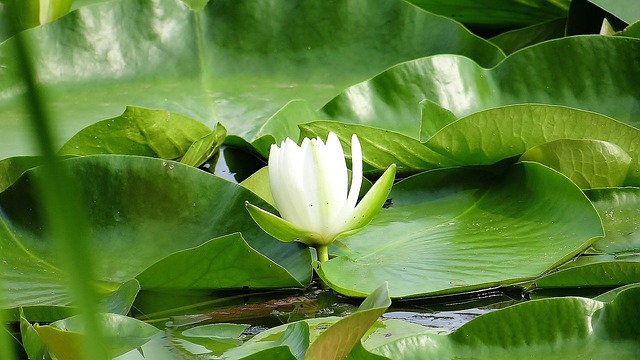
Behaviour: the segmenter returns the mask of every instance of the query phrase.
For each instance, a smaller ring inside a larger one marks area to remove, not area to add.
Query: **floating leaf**
[[[247,245],[272,260],[263,262],[266,267],[255,272],[269,271],[269,264],[286,269],[271,287],[308,283],[311,275],[309,250],[299,244],[285,244],[268,237],[257,227],[244,208],[245,199],[267,207],[260,198],[240,186],[194,168],[179,163],[152,158],[117,155],[100,155],[74,158],[62,162],[66,171],[79,180],[79,189],[89,222],[90,247],[101,255],[95,267],[99,281],[120,283],[132,279],[154,263],[178,251],[198,247],[213,238],[240,231],[247,242],[239,241],[229,244],[228,253],[250,250]],[[37,193],[33,186],[35,179],[48,175],[40,168],[31,169],[13,185],[0,194],[1,223],[0,230],[1,269],[3,274],[6,298],[4,303],[9,307],[41,305],[66,306],[70,303],[64,274],[56,265],[57,259],[52,252],[52,245],[40,220]],[[250,263],[243,263],[242,256],[236,265],[251,267]],[[171,276],[174,270],[167,267],[164,277]],[[207,259],[215,254],[205,253],[196,255]],[[185,277],[184,282],[197,282]],[[185,259],[190,266],[191,260]]]
[[[636,65],[640,58],[640,40],[622,37],[580,36],[547,41],[514,53],[498,65],[490,69],[482,68],[470,59],[453,55],[440,55],[423,58],[399,64],[366,81],[351,87],[325,105],[320,111],[328,119],[383,128],[417,138],[420,131],[421,101],[430,100],[449,110],[459,118],[484,110],[500,106],[531,103],[561,105],[597,112],[640,128],[640,89],[634,80],[640,77],[640,68]]]
[[[593,244],[590,250],[597,253],[608,253],[612,254],[630,252],[628,253],[640,252],[640,188],[612,188],[608,189],[595,189],[584,192],[591,200],[602,219],[605,231],[605,236]]]
[[[567,176],[577,185],[583,189],[602,187],[620,186],[624,183],[632,158],[617,145],[605,141],[589,140],[560,139],[530,148],[520,157],[520,161],[535,161],[546,165]]]
[[[540,278],[535,281],[536,286],[540,288],[565,288],[578,287],[582,288],[591,287],[611,287],[640,282],[640,256],[636,255],[623,255],[619,256],[607,254],[600,255],[583,255],[565,264],[554,271]]]
[[[634,359],[640,351],[640,320],[640,288],[636,286],[621,292],[609,303],[583,298],[574,297],[533,300],[484,314],[464,325],[452,333],[439,335],[431,334],[421,334],[402,338],[371,350],[394,358],[409,359],[440,358],[468,358],[485,359],[508,358],[529,358],[533,353],[537,357],[548,359],[587,358],[611,358]]]
[[[600,218],[589,201],[579,189],[565,177],[544,166],[534,163],[522,163],[513,166],[505,177],[480,170],[454,169],[434,170],[407,178],[396,184],[389,196],[389,207],[382,210],[369,226],[361,232],[342,240],[347,249],[332,248],[332,252],[336,257],[321,265],[317,271],[323,280],[336,291],[349,296],[362,296],[373,290],[372,283],[388,281],[390,296],[402,297],[457,293],[494,286],[513,284],[534,278],[571,258],[588,247],[598,237],[603,235]]]
[[[559,18],[539,23],[523,28],[502,33],[490,39],[490,41],[500,47],[505,53],[510,54],[525,47],[549,40],[564,37],[567,19],[563,18]]]
[[[441,164],[443,166],[492,164],[504,159],[519,155],[533,147],[559,139],[588,139],[604,141],[614,144],[631,157],[631,161],[625,181],[627,185],[640,184],[640,130],[612,119],[603,115],[560,106],[542,105],[514,105],[486,110],[470,115],[446,126],[424,144],[431,149],[449,158],[450,162]],[[582,167],[589,166],[578,159],[575,166]],[[578,149],[570,148],[566,151],[574,152]],[[597,158],[599,154],[591,154],[592,158]]]
[[[154,110],[129,106],[122,115],[111,119],[104,120],[89,126],[79,132],[63,145],[58,154],[63,155],[123,154],[128,155],[155,156],[166,159],[173,159],[183,156],[194,142],[212,132],[208,127],[199,122],[180,114],[162,110]]]
[[[449,2],[438,0],[408,0],[412,3],[426,10],[455,19],[466,24],[473,25],[486,24],[493,28],[497,26],[507,27],[520,26],[538,23],[545,20],[565,17],[571,0],[534,0],[523,2],[513,2],[509,0],[458,0],[454,2]]]
[[[179,162],[196,167],[200,166],[212,157],[216,153],[218,152],[226,136],[226,129],[221,124],[217,124],[214,130],[207,135],[193,142]]]
[[[144,344],[153,336],[159,332],[157,328],[133,318],[114,314],[98,314],[105,332],[107,350],[110,356],[114,357],[123,354]],[[79,316],[75,316],[43,326],[35,325],[35,330],[47,346],[48,350],[60,360],[70,360],[79,359],[80,342],[84,341],[83,324],[82,320]]]
[[[278,144],[288,137],[292,139],[298,138],[298,124],[315,120],[317,117],[315,110],[312,104],[305,100],[292,100],[270,117],[258,131],[256,135],[257,138],[252,142],[253,147],[264,157],[268,157],[271,144]]]
[[[254,289],[278,287],[305,287],[302,283],[298,281],[284,268],[249,246],[240,234],[236,233],[211,240],[197,247],[175,252],[153,264],[136,277],[145,289],[232,289],[236,288]],[[288,284],[283,283],[284,278],[292,281]]]
[[[313,360],[316,359],[333,359],[337,360],[346,358],[356,344],[358,344],[363,336],[387,309],[391,304],[388,291],[388,285],[384,283],[367,296],[356,312],[338,321],[318,336],[309,347],[305,355],[305,359]]]
[[[452,163],[449,158],[429,149],[417,140],[395,132],[383,129],[360,125],[346,124],[330,121],[317,121],[300,125],[301,137],[313,137],[318,136],[325,138],[330,131],[336,133],[346,151],[350,152],[350,139],[353,134],[357,134],[362,147],[363,161],[377,169],[384,169],[393,164],[397,165],[400,173],[404,174],[436,168],[442,163]]]
[[[505,57],[497,47],[475,35],[455,21],[428,13],[401,0],[381,0],[374,3],[367,0],[295,1],[277,1],[266,7],[260,2],[212,1],[202,10],[191,10],[180,0],[162,0],[141,3],[136,0],[115,0],[80,8],[57,20],[23,34],[32,45],[38,78],[47,101],[49,112],[57,127],[57,142],[61,144],[82,128],[97,121],[117,116],[127,104],[159,109],[183,114],[211,126],[218,122],[224,123],[230,133],[241,136],[250,142],[257,139],[259,130],[267,119],[292,99],[307,99],[316,109],[349,86],[364,80],[397,63],[425,56],[443,53],[465,55],[490,68]],[[22,86],[13,57],[13,38],[0,44],[0,112],[5,120],[0,123],[0,158],[33,153],[21,98]]]
[[[13,157],[0,160],[0,192],[2,192],[12,184],[28,169],[42,165],[42,158],[29,156],[25,156],[21,157]]]

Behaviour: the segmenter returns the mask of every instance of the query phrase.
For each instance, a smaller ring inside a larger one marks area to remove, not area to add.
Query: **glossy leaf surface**
[[[180,114],[162,110],[154,110],[136,107],[127,107],[123,114],[111,119],[103,120],[80,131],[64,144],[58,154],[65,155],[123,154],[128,155],[152,156],[167,159],[173,159],[183,156],[195,141],[209,134],[211,130],[201,123]]]
[[[592,140],[561,139],[553,141],[530,148],[520,157],[520,161],[536,161],[552,168],[570,178],[575,184],[584,189],[601,187],[622,186],[627,176],[630,164],[632,160],[630,156],[618,146],[609,142]]]
[[[615,287],[640,282],[640,256],[632,254],[619,256],[607,254],[600,255],[584,255],[577,258],[560,267],[555,271],[535,281],[536,285],[541,288],[602,287]]]
[[[239,2],[231,0],[210,2],[203,10],[192,10],[180,0],[162,0],[140,4],[137,0],[119,0],[83,7],[54,22],[24,32],[34,46],[36,69],[53,118],[59,130],[58,140],[61,144],[82,128],[99,120],[114,117],[121,113],[127,104],[178,112],[212,126],[218,122],[224,123],[230,134],[240,135],[250,142],[256,138],[265,120],[291,100],[304,98],[318,108],[346,87],[366,79],[399,62],[440,53],[452,53],[467,56],[486,66],[493,66],[504,57],[498,48],[476,36],[454,21],[428,13],[403,1],[383,0],[373,3],[367,0],[331,1],[275,1],[266,6],[261,1]],[[25,115],[20,98],[22,90],[12,55],[12,39],[0,45],[0,110],[7,120],[0,125],[0,158],[33,153],[23,124]]]
[[[471,321],[452,333],[442,335],[424,334],[406,337],[375,349],[375,351],[399,359],[449,358],[463,358],[470,357],[478,359],[517,358],[528,358],[533,354],[548,359],[583,358],[607,358],[634,359],[640,351],[639,340],[640,327],[638,327],[640,288],[634,287],[621,292],[609,303],[583,298],[574,297],[536,300],[527,302],[485,314]]]
[[[318,336],[309,347],[305,355],[305,359],[315,360],[316,359],[344,359],[361,340],[364,335],[385,311],[391,304],[388,291],[388,285],[384,283],[367,296],[356,312],[338,321]]]
[[[327,118],[352,123],[357,123],[384,128],[417,138],[420,131],[420,103],[428,99],[454,113],[459,118],[483,110],[499,106],[530,103],[562,105],[597,112],[637,126],[640,112],[640,91],[634,80],[640,77],[640,68],[634,65],[640,60],[640,40],[620,37],[578,36],[544,42],[516,52],[491,69],[486,69],[467,58],[451,55],[441,55],[423,58],[397,65],[369,80],[351,87],[325,105],[321,110]]]
[[[410,0],[410,2],[426,10],[449,17],[469,25],[486,24],[493,27],[506,26],[521,26],[534,23],[565,16],[569,6],[569,0],[537,0],[522,2],[514,2],[507,0],[461,0],[453,2],[438,0]]]
[[[262,205],[262,200],[242,187],[183,164],[151,158],[109,155],[100,155],[70,159],[63,162],[65,169],[82,181],[79,189],[90,223],[91,247],[100,254],[100,261],[95,265],[99,280],[107,282],[122,282],[131,279],[156,262],[177,251],[198,247],[213,238],[240,231],[248,242],[238,241],[227,244],[229,253],[237,246],[237,265],[253,268],[244,255],[248,251],[266,259],[254,268],[254,272],[267,271],[269,266],[286,268],[270,287],[281,286],[298,286],[310,280],[310,254],[306,248],[298,244],[283,244],[265,235],[254,223],[244,209],[244,201],[249,200]],[[3,212],[0,238],[3,260],[0,265],[5,275],[5,288],[11,289],[6,300],[9,307],[32,305],[67,305],[69,301],[64,281],[65,276],[58,266],[45,230],[39,222],[37,199],[32,185],[34,178],[46,175],[39,167],[30,171],[11,187],[0,194],[0,206]],[[202,261],[212,260],[217,253],[204,245],[205,254],[193,255]],[[174,268],[166,267],[164,276],[171,276]],[[182,260],[189,264],[193,260],[188,256]],[[152,279],[162,284],[162,277]],[[184,277],[185,282],[197,280]]]
[[[544,166],[533,163],[516,164],[504,178],[479,170],[451,169],[435,170],[408,178],[395,185],[389,196],[391,206],[382,210],[369,226],[359,233],[343,240],[346,249],[332,248],[336,257],[321,265],[318,271],[322,279],[340,293],[352,296],[361,296],[372,291],[372,283],[388,281],[390,297],[404,297],[463,292],[498,285],[515,283],[536,277],[585,249],[602,233],[600,218],[591,204],[581,191],[565,177]]]
[[[592,245],[592,250],[599,253],[609,253],[611,254],[628,252],[631,253],[640,251],[640,188],[629,188],[592,189],[586,192],[601,216],[605,230],[605,237]]]
[[[640,130],[602,115],[560,106],[540,105],[515,105],[486,110],[470,115],[446,126],[424,144],[432,150],[449,157],[451,161],[442,165],[454,166],[459,164],[472,165],[492,164],[504,159],[519,155],[531,148],[552,141],[562,139],[588,139],[604,141],[614,144],[630,157],[629,169],[624,184],[629,185],[640,184]],[[593,160],[600,158],[599,163],[605,155],[591,151]],[[581,167],[588,167],[588,161],[575,163]],[[578,148],[572,148],[567,151],[579,153]],[[626,158],[620,151],[616,150],[622,158]],[[613,177],[620,178],[619,173]],[[606,167],[610,165],[600,164]]]
[[[146,323],[130,317],[112,314],[99,314],[105,333],[106,342],[104,344],[107,348],[108,354],[113,357],[123,354],[144,344],[154,335],[160,331],[158,329]],[[49,325],[42,326],[34,325],[35,330],[47,346],[48,350],[60,360],[72,360],[80,358],[78,351],[79,347],[78,342],[83,341],[84,336],[81,319],[77,316],[55,322]]]

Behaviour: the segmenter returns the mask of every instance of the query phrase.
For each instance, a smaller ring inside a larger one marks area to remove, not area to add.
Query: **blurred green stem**
[[[38,183],[44,212],[47,216],[49,234],[56,243],[61,262],[66,265],[70,290],[76,305],[84,318],[86,339],[83,343],[83,351],[86,359],[106,359],[106,354],[101,329],[96,315],[99,310],[97,293],[92,283],[94,281],[91,252],[85,237],[86,230],[84,213],[81,208],[77,190],[73,186],[73,180],[64,170],[55,155],[51,125],[42,95],[36,83],[36,75],[29,52],[27,39],[22,31],[14,37],[15,56],[20,67],[19,72],[22,76],[26,90],[25,95],[25,105],[30,112],[31,128],[34,139],[38,146],[48,175],[47,179]]]

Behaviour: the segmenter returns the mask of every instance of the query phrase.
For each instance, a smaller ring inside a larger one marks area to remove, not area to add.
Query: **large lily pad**
[[[440,55],[410,61],[393,67],[369,80],[351,87],[325,105],[321,110],[328,118],[351,123],[359,123],[389,129],[417,138],[420,132],[421,101],[430,100],[451,111],[459,118],[481,110],[504,105],[530,103],[563,105],[597,112],[636,126],[640,125],[640,89],[634,80],[640,77],[640,67],[636,66],[640,58],[640,40],[622,37],[578,36],[544,42],[514,53],[494,68],[488,69],[483,68],[470,59],[453,55]]]
[[[397,359],[454,358],[495,359],[530,358],[532,354],[543,359],[598,358],[635,359],[640,351],[640,321],[640,288],[635,287],[621,291],[610,303],[576,297],[534,300],[482,315],[449,334],[422,334],[405,337],[378,347],[372,350]]]
[[[347,249],[334,248],[332,252],[336,257],[321,265],[317,272],[329,285],[340,293],[353,296],[362,296],[372,291],[374,284],[389,281],[389,292],[392,297],[404,297],[455,293],[493,286],[511,284],[531,279],[562,263],[586,248],[603,233],[600,217],[580,189],[565,177],[546,167],[535,163],[521,163],[513,166],[505,177],[497,176],[481,170],[457,169],[434,170],[408,178],[395,185],[389,197],[390,206],[382,210],[369,226],[360,233],[342,240]]]
[[[117,0],[80,8],[51,23],[23,32],[33,46],[33,56],[39,79],[49,104],[50,114],[58,126],[58,143],[65,141],[87,124],[119,115],[127,104],[178,112],[212,126],[218,122],[223,123],[231,133],[252,141],[266,119],[291,99],[303,97],[319,107],[348,86],[364,80],[397,63],[425,56],[442,53],[460,54],[474,59],[485,66],[493,66],[505,56],[497,47],[473,34],[456,22],[424,11],[403,1],[381,0],[374,3],[366,0],[296,1],[274,1],[265,6],[262,1],[237,2],[232,0],[212,1],[202,10],[192,10],[181,0],[163,0],[141,3],[136,0]],[[20,99],[23,90],[12,53],[13,39],[0,44],[0,112],[4,116],[0,128],[0,158],[33,153],[24,123],[25,111]]]
[[[237,266],[254,267],[255,273],[278,268],[279,274],[270,286],[295,287],[308,283],[311,275],[309,249],[297,243],[285,244],[268,237],[256,226],[244,209],[244,201],[248,200],[268,207],[260,198],[238,185],[183,164],[151,158],[116,155],[96,155],[64,160],[62,166],[83,184],[78,189],[89,220],[89,239],[92,250],[101,254],[95,268],[98,280],[119,283],[133,278],[154,263],[175,252],[199,246],[213,238],[240,231],[246,240],[225,243],[230,254],[237,254]],[[11,308],[30,305],[69,305],[69,300],[63,274],[52,251],[52,245],[40,220],[38,200],[33,184],[37,178],[48,175],[40,168],[31,169],[13,185],[0,194],[1,223],[0,232],[1,267],[6,291],[5,305]],[[249,246],[268,258],[262,262],[255,262],[245,255]],[[165,275],[173,273],[175,268],[167,265]],[[206,261],[206,255],[198,254],[196,258]],[[210,284],[213,289],[216,282]]]
[[[327,121],[318,121],[300,125],[302,136],[325,136],[330,131],[337,133],[347,147],[351,134],[357,133],[361,139],[363,151],[363,161],[377,168],[384,168],[393,163],[397,163],[401,171],[421,170],[439,167],[447,167],[467,165],[488,165],[525,153],[524,158],[539,161],[566,173],[584,187],[629,184],[640,184],[640,130],[600,114],[561,106],[525,104],[507,106],[480,111],[445,125],[424,143],[420,143],[417,139],[385,129],[368,126]],[[424,107],[432,109],[433,104],[425,102]]]
[[[155,156],[166,159],[175,159],[183,156],[195,141],[211,133],[210,129],[203,124],[180,114],[162,110],[156,110],[134,107],[127,107],[123,114],[115,118],[103,120],[80,131],[62,146],[58,154],[65,155],[121,154],[148,156]]]

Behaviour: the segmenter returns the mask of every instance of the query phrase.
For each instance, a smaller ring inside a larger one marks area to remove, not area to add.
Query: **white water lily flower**
[[[329,132],[326,144],[319,138],[313,139],[305,138],[300,146],[288,138],[281,143],[280,147],[272,145],[269,157],[269,175],[272,194],[281,216],[281,218],[247,203],[249,212],[258,225],[266,232],[283,241],[299,240],[307,245],[316,247],[320,261],[328,260],[327,246],[338,238],[353,234],[368,224],[383,205],[391,188],[395,175],[395,165],[390,166],[360,202],[357,202],[362,182],[362,152],[357,136],[353,134],[351,143],[352,161],[352,180],[349,186],[347,167],[341,143],[335,133]]]

